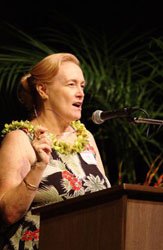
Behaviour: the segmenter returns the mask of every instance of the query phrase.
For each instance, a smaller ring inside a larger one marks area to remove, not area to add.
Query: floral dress
[[[48,165],[45,170],[34,200],[29,211],[26,216],[13,225],[5,225],[1,220],[0,231],[0,249],[7,250],[34,250],[38,249],[39,233],[39,216],[31,214],[31,208],[35,206],[46,204],[50,203],[61,202],[67,199],[83,195],[105,189],[110,187],[110,184],[106,176],[103,175],[99,170],[97,166],[96,160],[96,156],[93,147],[88,144],[83,152],[70,154],[68,155],[62,154],[53,150],[52,151]]]

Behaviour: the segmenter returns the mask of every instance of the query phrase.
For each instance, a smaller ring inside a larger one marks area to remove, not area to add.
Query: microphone
[[[107,111],[95,110],[97,111],[93,112],[92,117],[92,121],[96,124],[100,124],[107,120],[117,118],[130,118],[130,114],[133,110],[134,111],[139,109],[136,107],[128,107],[130,108],[125,108],[117,110],[111,111]]]

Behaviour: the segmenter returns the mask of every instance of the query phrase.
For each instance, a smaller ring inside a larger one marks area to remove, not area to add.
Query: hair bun
[[[30,90],[28,82],[28,78],[32,77],[31,76],[31,74],[29,73],[25,75],[21,78],[21,84],[22,84],[24,89],[28,92],[30,92]]]
[[[33,107],[33,99],[32,97],[30,88],[29,83],[29,77],[30,79],[32,75],[29,73],[25,75],[20,79],[20,84],[18,85],[17,94],[18,99],[21,103],[25,105],[28,110],[31,110]]]

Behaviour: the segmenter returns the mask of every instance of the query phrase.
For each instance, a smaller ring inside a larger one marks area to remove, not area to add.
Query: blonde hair
[[[41,99],[36,89],[36,83],[42,82],[43,83],[50,84],[54,79],[62,63],[67,62],[72,62],[80,66],[80,62],[79,61],[73,54],[67,53],[58,53],[47,56],[43,59],[34,66],[30,71],[30,72],[21,78],[21,83],[23,87],[19,96],[21,100],[30,111],[35,105],[38,109],[38,103],[40,103]]]

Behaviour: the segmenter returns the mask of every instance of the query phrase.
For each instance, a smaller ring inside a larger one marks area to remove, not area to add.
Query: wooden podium
[[[158,188],[139,185],[125,184],[119,186],[115,186],[111,188],[82,196],[61,202],[47,205],[33,209],[33,214],[40,214],[40,246],[39,250],[122,250],[163,250],[163,188]]]

